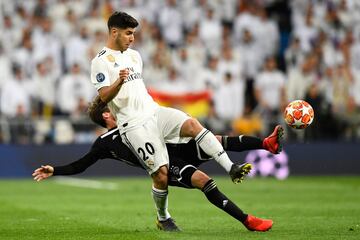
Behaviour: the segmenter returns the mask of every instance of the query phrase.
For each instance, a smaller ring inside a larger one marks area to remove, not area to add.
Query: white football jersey
[[[119,71],[126,68],[129,72],[129,76],[124,82],[120,90],[113,100],[108,103],[109,108],[116,118],[120,132],[125,132],[130,129],[143,124],[152,115],[159,106],[148,93],[142,78],[142,60],[140,55],[137,51],[128,48],[127,50],[123,52],[114,50],[104,47],[92,61],[91,66],[91,80],[97,90],[103,87],[112,85],[119,78]]]

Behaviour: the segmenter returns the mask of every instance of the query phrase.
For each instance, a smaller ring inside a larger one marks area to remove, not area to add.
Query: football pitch
[[[132,239],[136,240],[171,239],[220,239],[323,239],[360,239],[360,177],[341,177],[337,176],[317,177],[292,177],[284,181],[280,181],[268,178],[247,179],[242,184],[234,185],[229,178],[215,176],[219,189],[245,211],[259,217],[274,219],[274,226],[269,232],[261,233],[248,231],[237,221],[209,203],[201,191],[170,187],[169,208],[182,232],[176,233],[168,233],[157,230],[155,224],[155,211],[150,192],[151,182],[150,178],[104,178],[81,181],[54,178],[37,183],[31,180],[0,180],[0,239]]]

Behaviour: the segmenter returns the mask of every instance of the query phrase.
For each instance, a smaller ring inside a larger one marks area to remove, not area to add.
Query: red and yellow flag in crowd
[[[194,93],[175,94],[171,94],[153,89],[148,89],[149,94],[151,95],[156,102],[162,106],[171,107],[176,108],[183,111],[192,116],[198,118],[207,116],[210,108],[211,93],[208,91],[202,91]]]

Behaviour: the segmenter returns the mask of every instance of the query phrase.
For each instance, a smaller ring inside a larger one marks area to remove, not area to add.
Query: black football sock
[[[241,222],[244,222],[248,216],[239,208],[229,199],[223,194],[219,191],[214,180],[210,179],[205,185],[202,190],[207,198],[210,202],[230,215]]]
[[[222,136],[222,143],[224,150],[229,151],[234,151],[239,152],[248,150],[259,149],[264,149],[263,146],[263,140],[259,138],[251,136],[240,135],[240,136],[231,137],[229,136]]]

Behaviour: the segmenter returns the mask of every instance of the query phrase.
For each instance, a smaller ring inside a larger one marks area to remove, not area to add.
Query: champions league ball
[[[289,103],[284,112],[284,119],[287,124],[291,127],[297,129],[303,129],[307,127],[313,122],[314,116],[314,111],[310,104],[305,101],[301,100],[296,100]]]

